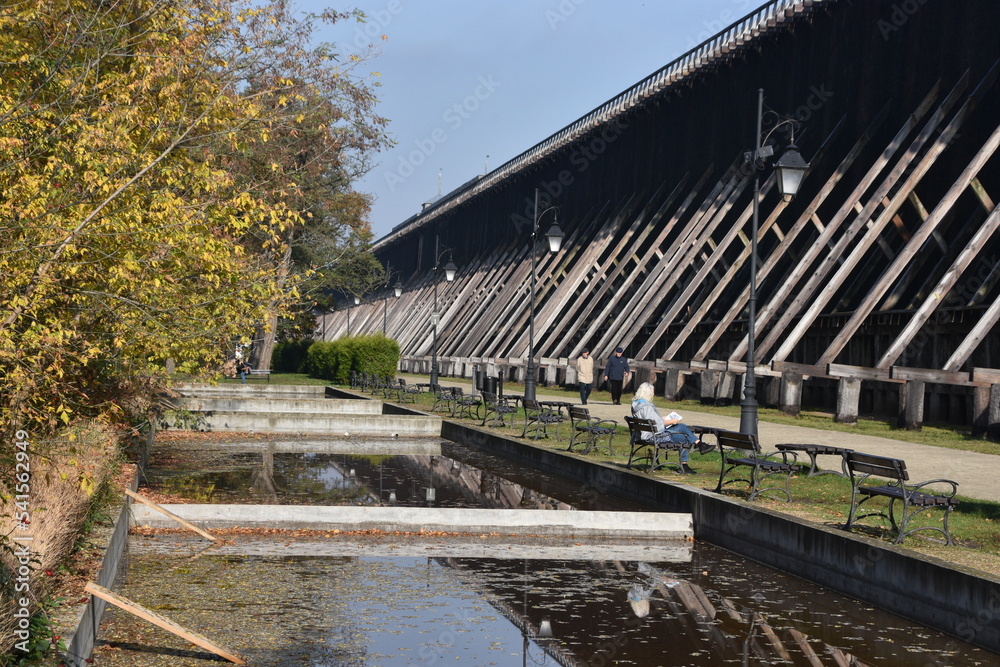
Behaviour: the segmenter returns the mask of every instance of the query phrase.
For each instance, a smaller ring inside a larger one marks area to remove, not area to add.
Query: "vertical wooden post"
[[[986,436],[990,419],[990,404],[991,400],[992,386],[978,386],[973,388],[972,433],[973,437],[982,437]]]
[[[677,401],[679,396],[681,385],[681,373],[677,370],[666,370],[664,373],[665,379],[664,398],[669,401]]]
[[[781,379],[777,377],[766,377],[764,380],[764,389],[761,404],[766,407],[776,407],[780,405],[781,385]],[[740,384],[742,387],[742,379]]]
[[[988,414],[986,430],[987,437],[994,440],[1000,440],[1000,385],[994,383],[990,388]]]
[[[794,416],[798,416],[801,411],[801,398],[803,379],[801,374],[786,372],[781,375],[781,387],[779,407],[783,413]]]
[[[702,404],[715,404],[715,394],[717,379],[717,375],[716,371],[704,370],[700,372],[701,395],[700,398]]]
[[[918,431],[922,428],[924,401],[925,382],[916,380],[909,380],[900,388],[900,399],[901,407],[900,411],[901,421],[900,425],[908,430]]]
[[[632,362],[631,365],[633,369],[634,387],[638,387],[638,385],[644,382],[655,383],[655,375],[652,362]]]
[[[861,384],[861,380],[856,378],[851,378],[843,377],[839,379],[837,398],[837,405],[835,417],[835,421],[852,425],[856,425],[858,421]]]
[[[718,388],[716,394],[716,405],[725,406],[732,405],[734,392],[737,386],[735,382],[736,377],[733,373],[725,372],[720,375]]]

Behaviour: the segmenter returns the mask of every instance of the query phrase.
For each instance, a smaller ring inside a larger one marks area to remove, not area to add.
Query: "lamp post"
[[[546,232],[549,250],[553,254],[560,250],[564,234],[557,224],[557,207],[552,205],[539,213],[539,190],[535,188],[535,201],[530,251],[531,261],[530,293],[529,308],[529,337],[528,358],[525,381],[524,397],[534,401],[536,397],[537,371],[534,358],[534,330],[536,273],[535,262],[535,245],[538,236],[539,222],[543,215],[552,210],[554,214],[554,221],[551,227]]]
[[[388,295],[387,293],[383,299],[383,335],[387,337],[387,307]],[[397,299],[401,296],[403,289],[402,283],[398,280],[397,280],[393,287],[394,295]],[[392,275],[391,265],[387,264],[387,268],[385,280],[385,285],[387,288]]]
[[[447,282],[453,282],[458,268],[451,259],[450,250],[441,251],[439,247],[439,237],[435,235],[435,265],[433,270],[435,274],[433,289],[433,301],[432,324],[433,329],[432,346],[432,356],[430,380],[431,390],[436,390],[438,385],[439,373],[437,353],[438,341],[438,323],[437,282],[437,274],[444,251],[449,253],[449,261],[443,268]]]
[[[745,158],[755,171],[752,224],[748,310],[748,339],[743,398],[741,405],[740,432],[757,437],[758,431],[758,404],[756,399],[755,354],[755,328],[757,289],[756,285],[760,191],[760,172],[766,165],[766,159],[773,156],[774,150],[767,142],[775,131],[782,127],[788,127],[792,133],[792,140],[785,152],[775,165],[779,193],[786,202],[795,196],[809,166],[800,155],[794,141],[794,131],[799,123],[796,119],[778,117],[778,122],[763,135],[763,108],[764,92],[762,88],[758,90],[756,126],[756,144],[754,152],[745,154]]]
[[[347,309],[347,330],[348,336],[351,336],[351,306],[348,302]],[[360,304],[360,297],[356,296],[353,296],[354,305]]]
[[[387,337],[387,308],[388,296],[387,294],[383,301],[383,335]],[[393,287],[395,299],[401,296],[403,289],[402,283],[398,280],[397,280]]]

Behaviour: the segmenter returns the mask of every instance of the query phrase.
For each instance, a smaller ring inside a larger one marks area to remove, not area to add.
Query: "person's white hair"
[[[655,394],[653,385],[647,382],[644,382],[637,388],[634,395],[636,399],[641,399],[648,402],[652,402]]]

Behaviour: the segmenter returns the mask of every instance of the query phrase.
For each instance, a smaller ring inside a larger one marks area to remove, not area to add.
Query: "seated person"
[[[246,384],[246,375],[250,372],[251,368],[249,364],[245,361],[241,359],[237,363],[237,373],[238,373],[242,383]]]
[[[660,430],[657,434],[642,433],[644,439],[652,438],[676,443],[687,444],[680,451],[681,472],[685,474],[697,474],[694,470],[688,466],[688,461],[691,447],[698,443],[698,439],[692,431],[678,419],[670,419],[661,415],[653,404],[654,390],[653,386],[647,382],[640,385],[636,390],[631,406],[633,417],[651,420],[660,425]]]

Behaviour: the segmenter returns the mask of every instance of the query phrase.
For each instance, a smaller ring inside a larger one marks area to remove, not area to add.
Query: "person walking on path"
[[[630,367],[627,358],[622,355],[624,351],[622,347],[617,347],[611,357],[608,361],[604,373],[604,380],[608,383],[613,405],[621,405],[621,398],[624,382],[627,381],[630,371]]]
[[[576,362],[580,395],[582,405],[587,405],[587,401],[592,390],[593,383],[594,363],[593,358],[590,357],[588,349],[584,349]]]

